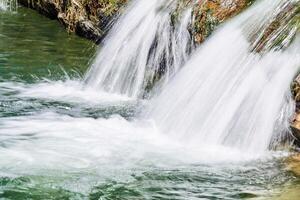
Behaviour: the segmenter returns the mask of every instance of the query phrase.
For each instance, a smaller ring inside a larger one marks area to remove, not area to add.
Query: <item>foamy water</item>
[[[77,162],[79,166],[88,167],[100,165],[104,162],[112,163],[120,161],[124,158],[128,159],[131,164],[145,160],[151,161],[151,154],[156,164],[161,165],[167,164],[168,159],[181,163],[217,163],[221,162],[230,163],[245,161],[260,158],[260,154],[251,154],[243,153],[235,149],[216,145],[194,145],[186,146],[186,143],[174,140],[157,128],[151,119],[136,119],[128,121],[117,113],[113,113],[110,117],[105,119],[101,118],[75,117],[66,113],[65,115],[48,110],[46,106],[37,112],[30,115],[1,118],[0,122],[1,126],[0,134],[3,142],[2,155],[10,155],[10,159],[3,160],[3,166],[10,163],[21,163],[17,168],[26,166],[37,167],[42,164],[45,167],[51,167],[64,166],[75,167]],[[66,82],[50,82],[38,83],[31,85],[18,83],[4,83],[0,84],[0,93],[5,94],[8,101],[18,101],[25,106],[31,102],[36,102],[48,100],[51,103],[54,99],[57,105],[62,104],[75,103],[74,107],[66,107],[71,110],[83,104],[93,106],[101,106],[104,110],[111,105],[117,105],[130,106],[132,102],[127,99],[119,98],[113,95],[103,94],[92,91],[80,90],[78,87],[79,82],[73,81]],[[158,161],[161,156],[166,158],[160,162]],[[96,101],[89,100],[96,97]]]
[[[255,153],[268,151],[273,138],[289,128],[285,127],[287,123],[279,124],[278,118],[281,112],[286,114],[283,119],[288,120],[292,113],[282,111],[283,107],[291,111],[288,105],[290,85],[291,81],[299,69],[300,58],[299,39],[294,40],[290,48],[284,51],[272,51],[262,54],[251,51],[252,44],[250,39],[256,31],[255,27],[262,27],[268,25],[274,16],[271,11],[284,9],[285,1],[262,1],[232,21],[220,28],[193,56],[183,68],[154,101],[150,114],[150,118],[154,118],[161,130],[168,132],[171,137],[186,141],[188,145],[197,145],[201,146],[206,144],[221,145]],[[280,127],[278,133],[275,129],[276,125]],[[260,15],[253,17],[259,11]]]
[[[167,82],[180,68],[185,63],[192,48],[191,36],[188,29],[192,19],[192,8],[187,7],[183,9],[182,13],[177,13],[178,17],[176,24],[173,18],[180,0],[157,0],[147,1],[133,0],[129,5],[126,12],[118,21],[112,29],[104,41],[99,51],[95,60],[85,76],[85,81],[87,86],[110,93],[114,93],[133,98],[138,98],[143,96],[147,87],[154,84],[158,78],[158,74],[163,77],[162,83]]]
[[[284,104],[285,93],[299,63],[298,40],[286,51],[271,52],[263,55],[250,53],[251,47],[247,35],[255,32],[257,25],[264,24],[269,18],[260,17],[257,12],[268,16],[279,1],[262,1],[266,4],[256,4],[255,11],[251,10],[241,17],[248,28],[241,29],[236,27],[241,21],[230,21],[226,24],[201,47],[183,69],[177,74],[156,101],[138,100],[135,95],[123,95],[86,84],[79,80],[61,76],[61,81],[37,79],[26,79],[31,71],[22,70],[28,67],[28,57],[16,60],[0,52],[5,68],[1,68],[0,98],[0,198],[15,199],[19,197],[41,199],[156,199],[238,199],[252,197],[263,198],[270,195],[274,188],[280,188],[296,178],[286,171],[280,160],[290,154],[288,152],[268,151],[266,147],[271,137],[280,132],[270,131],[278,124],[280,130],[285,129],[278,118],[285,122],[289,115],[288,109],[281,109]],[[46,70],[33,70],[39,79],[48,75]],[[61,54],[48,47],[52,56],[61,60]],[[247,23],[249,15],[257,17],[253,26]],[[18,21],[23,26],[23,14]],[[10,38],[12,34],[6,34],[5,39]],[[9,79],[17,75],[16,81]],[[150,107],[152,112],[145,116]],[[234,121],[235,127],[228,128]],[[20,60],[26,64],[20,66]],[[7,59],[12,59],[8,66]],[[150,6],[149,2],[141,2]],[[188,21],[188,13],[184,19]]]

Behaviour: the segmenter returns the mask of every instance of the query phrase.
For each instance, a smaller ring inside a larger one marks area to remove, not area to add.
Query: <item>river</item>
[[[0,12],[0,199],[22,200],[27,199],[201,199],[280,199],[281,192],[291,191],[283,196],[290,200],[298,198],[300,179],[286,170],[284,160],[287,152],[273,152],[258,158],[232,159],[238,157],[238,152],[228,153],[226,148],[208,149],[206,151],[188,147],[158,132],[149,120],[137,120],[136,116],[147,103],[99,92],[91,88],[85,88],[81,82],[84,73],[87,69],[96,49],[93,43],[68,33],[56,21],[52,21],[28,9],[20,8],[17,13]]]

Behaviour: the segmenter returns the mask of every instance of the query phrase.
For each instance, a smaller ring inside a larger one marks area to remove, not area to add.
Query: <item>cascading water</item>
[[[17,0],[0,0],[0,10],[4,10],[15,11],[17,8]]]
[[[0,3],[0,10],[6,10],[7,8],[7,1],[5,0],[1,0]]]
[[[85,81],[88,86],[111,93],[121,94],[129,97],[136,98],[143,95],[144,90],[148,85],[152,85],[154,80],[163,75],[166,82],[172,74],[177,71],[186,60],[189,52],[192,47],[190,35],[188,31],[188,26],[191,20],[191,8],[187,8],[180,17],[179,21],[174,27],[172,19],[172,13],[175,13],[179,0],[160,0],[142,1],[136,0],[131,3],[126,14],[118,21],[108,36],[95,61],[85,77]]]
[[[160,96],[154,102],[150,117],[154,119],[159,128],[164,132],[168,132],[170,136],[185,140],[188,144],[199,146],[209,145],[216,146],[220,145],[260,154],[269,148],[274,132],[274,128],[291,81],[300,66],[300,53],[299,40],[295,40],[293,45],[284,51],[273,51],[263,54],[251,52],[252,47],[251,40],[259,35],[257,31],[262,28],[266,29],[272,20],[285,8],[287,3],[299,3],[299,1],[285,1],[277,0],[271,1],[267,0],[259,3],[231,22],[226,24],[221,28],[195,53],[191,59],[168,85]]]
[[[172,70],[166,76],[171,81],[164,91],[153,104],[149,118],[139,118],[136,114],[140,101],[136,102],[125,96],[138,97],[136,82],[145,87],[143,78],[148,81],[152,75],[145,71],[160,70],[148,63],[154,63],[172,68],[179,66],[186,60],[180,57],[186,55],[186,50],[176,49],[162,53],[168,45],[174,48],[182,42],[182,34],[188,37],[185,20],[190,21],[189,9],[182,16],[182,30],[179,25],[168,33],[162,26],[167,24],[174,4],[166,4],[171,1],[141,0],[132,4],[131,9],[121,20],[126,25],[117,24],[121,30],[114,29],[102,50],[103,54],[111,58],[118,54],[126,57],[125,61],[135,64],[144,63],[136,66],[140,76],[134,84],[130,82],[125,86],[132,86],[135,90],[121,88],[118,84],[124,82],[123,75],[128,77],[128,82],[137,78],[131,77],[110,62],[121,63],[121,60],[102,60],[101,63],[109,63],[114,66],[111,71],[106,65],[101,69],[94,65],[86,79],[88,85],[84,88],[78,74],[72,71],[78,66],[86,66],[90,53],[81,51],[92,46],[88,41],[66,33],[56,23],[25,8],[20,8],[16,14],[0,13],[0,178],[0,199],[182,199],[220,199],[237,200],[251,198],[266,199],[282,188],[287,193],[284,186],[295,187],[299,195],[299,179],[285,171],[281,158],[287,154],[283,152],[267,152],[262,155],[255,155],[266,148],[274,129],[280,131],[282,127],[275,125],[287,117],[289,109],[281,110],[278,121],[281,102],[299,62],[299,41],[295,40],[292,46],[284,44],[285,51],[268,52],[273,43],[265,43],[262,39],[266,38],[270,41],[277,41],[277,30],[267,35],[270,21],[281,12],[284,2],[297,2],[293,1],[265,0],[235,20],[228,22],[199,49],[187,65],[176,76],[168,77]],[[97,84],[97,70],[101,74],[109,70]],[[108,93],[102,94],[99,89],[124,94],[124,96]],[[121,48],[117,51],[107,43],[114,42]],[[134,24],[136,15],[140,16],[140,23]],[[60,71],[60,66],[65,69],[68,76]],[[156,4],[165,6],[155,11]],[[120,80],[109,79],[118,74]],[[146,58],[142,56],[143,51],[150,55]],[[170,63],[166,62],[165,57],[170,55]],[[128,67],[133,71],[127,64],[122,63],[121,67]],[[132,39],[127,28],[132,30]],[[163,57],[162,61],[158,62],[159,55]],[[135,48],[124,48],[129,44]],[[128,53],[130,49],[137,57]],[[293,30],[284,41],[292,36]],[[159,31],[165,34],[156,36]],[[229,4],[233,1],[223,0]],[[180,51],[176,56],[171,54]],[[254,49],[257,53],[249,53]],[[162,38],[169,38],[168,42]],[[253,150],[249,153],[244,151]]]

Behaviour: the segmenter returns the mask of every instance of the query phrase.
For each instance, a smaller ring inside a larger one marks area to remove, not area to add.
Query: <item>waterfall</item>
[[[152,107],[149,114],[154,120],[159,129],[167,133],[172,137],[185,142],[189,145],[203,146],[207,145],[218,146],[226,146],[248,152],[262,152],[268,149],[272,139],[276,133],[278,118],[285,103],[290,84],[300,65],[300,39],[296,40],[285,50],[275,49],[265,52],[252,51],[262,37],[262,33],[267,30],[271,23],[287,6],[295,3],[299,5],[299,1],[264,0],[258,2],[238,17],[225,24],[207,41],[196,52],[157,98],[153,100]],[[287,38],[291,38],[290,33]],[[272,38],[276,38],[275,34]]]
[[[1,0],[0,3],[0,10],[6,10],[8,5],[8,1],[6,0]]]
[[[300,0],[277,0],[271,1],[265,0],[256,2],[252,7],[239,16],[219,28],[213,36],[200,47],[188,62],[189,54],[193,47],[188,29],[192,19],[192,8],[188,7],[181,12],[176,23],[172,17],[178,6],[179,0],[163,0],[144,1],[134,0],[129,6],[126,12],[117,22],[103,43],[95,60],[84,79],[85,85],[90,88],[110,93],[118,94],[135,99],[144,95],[144,91],[153,86],[154,82],[160,79],[164,89],[151,103],[149,118],[154,119],[155,123],[161,131],[169,134],[173,137],[191,144],[200,145],[218,145],[227,146],[248,151],[262,152],[269,148],[274,138],[279,139],[277,132],[281,132],[287,127],[281,127],[287,120],[291,112],[283,111],[283,107],[290,111],[292,107],[286,105],[290,83],[298,69],[300,61],[299,54],[299,40],[293,40],[297,30],[292,19],[298,11]],[[287,113],[280,117],[281,113]]]
[[[154,0],[148,1],[134,0],[129,7],[127,11],[116,24],[107,37],[103,44],[94,62],[85,77],[85,82],[87,86],[103,91],[111,93],[121,94],[128,97],[135,98],[142,96],[145,89],[153,86],[153,82],[162,77],[164,77],[162,82],[166,82],[183,64],[187,59],[189,51],[192,47],[190,35],[188,31],[188,27],[190,23],[192,8],[187,8],[181,12],[177,20],[173,20],[172,15],[176,10],[179,0]]]
[[[17,9],[17,0],[0,0],[0,10],[16,11]]]

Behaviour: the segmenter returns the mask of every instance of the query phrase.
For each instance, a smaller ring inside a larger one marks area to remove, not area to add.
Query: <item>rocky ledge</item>
[[[25,6],[36,10],[40,13],[52,19],[58,19],[66,28],[70,32],[74,32],[79,35],[87,38],[96,42],[100,42],[110,28],[113,22],[124,9],[123,9],[130,0],[19,0],[19,3]],[[191,32],[196,43],[200,43],[204,41],[218,24],[238,13],[252,2],[249,0],[209,0],[205,1],[199,0],[199,2],[194,5],[194,21],[192,27]],[[182,7],[186,6],[192,2],[191,0],[182,0],[178,2],[178,11]]]
[[[127,0],[18,0],[21,5],[37,10],[40,13],[52,19],[56,19],[60,21],[66,28],[70,32],[74,32],[79,35],[94,41],[99,42],[105,35],[107,31],[110,27],[111,23],[118,15],[121,11]]]
[[[293,120],[291,125],[291,129],[293,134],[295,138],[295,141],[296,145],[300,147],[300,74],[299,76],[295,78],[294,83],[293,81],[292,86],[291,88],[293,97],[296,103],[296,112]]]
[[[300,176],[300,154],[296,154],[290,157],[286,160],[287,168],[287,170],[291,171],[293,173],[297,176]]]

